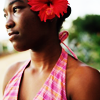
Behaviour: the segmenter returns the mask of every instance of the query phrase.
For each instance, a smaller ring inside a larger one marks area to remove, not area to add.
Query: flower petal
[[[32,7],[30,9],[34,11],[39,11],[38,17],[39,16],[41,20],[42,21],[46,22],[47,19],[53,19],[55,16],[56,14],[60,19],[60,15],[62,15],[63,17],[64,13],[67,13],[67,8],[69,4],[67,0],[28,0],[28,4]]]

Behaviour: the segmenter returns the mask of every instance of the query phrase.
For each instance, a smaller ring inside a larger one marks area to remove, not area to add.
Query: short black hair
[[[60,18],[58,18],[57,25],[57,33],[59,33],[59,32],[62,27],[62,25],[65,20],[65,19],[69,17],[71,13],[71,7],[69,6],[68,5],[67,12],[66,14],[65,12],[63,16],[60,16]]]

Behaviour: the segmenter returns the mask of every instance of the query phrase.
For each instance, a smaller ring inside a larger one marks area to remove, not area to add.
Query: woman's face
[[[5,0],[4,13],[4,15],[6,19],[6,25],[5,25],[7,30],[8,36],[9,34],[9,39],[12,43],[15,49],[19,51],[21,51],[29,49],[36,47],[41,43],[45,36],[45,31],[44,34],[42,34],[40,33],[44,31],[44,27],[46,27],[45,23],[40,21],[39,17],[37,16],[39,15],[34,12],[30,10],[30,6],[27,4],[27,0]]]

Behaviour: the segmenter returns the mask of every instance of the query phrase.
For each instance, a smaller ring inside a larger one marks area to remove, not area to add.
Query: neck
[[[39,71],[44,70],[48,70],[53,68],[59,57],[61,53],[61,47],[59,41],[59,40],[55,42],[53,41],[47,44],[45,47],[41,48],[41,50],[36,51],[30,50],[31,58],[31,62],[30,67],[32,67],[34,69]]]
[[[61,53],[61,48],[59,40],[57,33],[56,26],[56,21],[52,22],[51,24],[49,23],[47,23],[41,32],[41,33],[43,36],[40,41],[40,38],[38,44],[36,42],[36,44],[35,48],[30,50],[31,57],[31,61],[30,66],[31,67],[34,69],[39,71],[40,69],[40,71],[43,70],[49,70],[49,72],[51,68],[52,69],[56,63]]]

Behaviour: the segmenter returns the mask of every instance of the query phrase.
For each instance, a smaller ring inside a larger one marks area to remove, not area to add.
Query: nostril
[[[7,25],[6,28],[8,29],[12,27],[11,25]]]
[[[7,22],[5,26],[6,26],[7,29],[12,28],[16,25],[15,24],[14,22]]]

